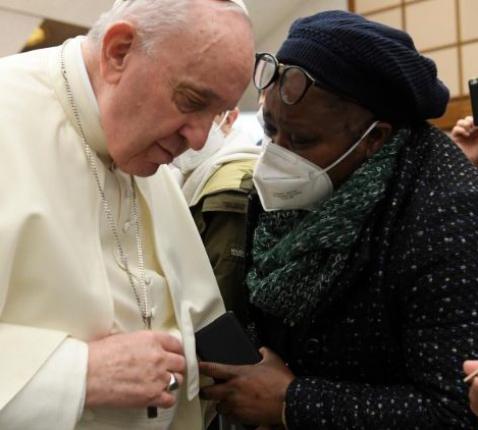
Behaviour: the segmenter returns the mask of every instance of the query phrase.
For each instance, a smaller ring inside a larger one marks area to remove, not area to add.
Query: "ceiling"
[[[285,22],[290,22],[296,11],[301,4],[310,3],[310,0],[244,0],[247,6],[252,20],[257,42],[258,44],[267,37],[268,34],[276,28],[280,26]],[[320,0],[316,1],[313,3],[320,3]]]

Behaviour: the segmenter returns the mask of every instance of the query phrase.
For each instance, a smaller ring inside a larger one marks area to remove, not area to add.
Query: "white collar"
[[[85,90],[92,106],[94,106],[96,112],[99,116],[99,108],[90,79],[89,78],[86,66],[81,49],[83,44],[86,39],[87,38],[83,36],[79,36],[78,39],[80,43],[74,43],[72,49],[73,52],[76,57],[76,60],[78,64],[80,76],[82,80]]]
[[[85,136],[89,145],[101,156],[109,158],[105,135],[101,124],[99,108],[88,74],[83,56],[81,46],[86,37],[80,36],[65,42],[64,51],[65,64],[67,77],[78,112]],[[72,121],[76,129],[77,127],[76,120],[73,117]]]

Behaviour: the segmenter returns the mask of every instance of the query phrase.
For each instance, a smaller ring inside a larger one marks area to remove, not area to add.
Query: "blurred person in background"
[[[199,151],[189,150],[174,159],[171,165],[182,185],[182,189],[204,243],[220,289],[227,310],[232,310],[243,324],[246,324],[248,296],[243,280],[245,275],[246,220],[250,192],[252,188],[252,172],[260,151],[245,133],[233,126],[239,114],[238,107],[217,116],[203,148]]]
[[[478,128],[474,124],[472,115],[458,120],[456,124],[453,128],[451,132],[451,136],[455,143],[458,145],[473,164],[478,165]]]

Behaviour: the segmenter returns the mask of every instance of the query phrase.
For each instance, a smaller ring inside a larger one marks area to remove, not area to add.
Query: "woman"
[[[478,240],[475,224],[478,211],[478,173],[446,135],[425,122],[444,113],[449,92],[437,78],[435,63],[417,53],[409,35],[347,12],[331,11],[296,21],[277,55],[260,54],[256,63],[255,84],[266,91],[264,110],[265,130],[269,139],[254,171],[254,182],[264,210],[258,217],[252,243],[252,265],[247,278],[259,342],[263,345],[263,361],[253,366],[230,366],[202,363],[202,372],[224,382],[205,389],[203,396],[219,402],[217,410],[248,424],[295,429],[472,429],[476,423],[467,406],[466,387],[462,380],[461,364],[466,358],[478,356],[478,266],[475,259]]]

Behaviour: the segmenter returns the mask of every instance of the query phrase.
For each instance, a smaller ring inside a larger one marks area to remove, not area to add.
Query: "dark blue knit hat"
[[[378,118],[394,121],[413,121],[439,117],[444,113],[449,97],[448,89],[437,77],[437,71],[434,62],[418,53],[410,36],[404,32],[366,19],[359,15],[342,11],[328,11],[298,20],[292,25],[288,36],[276,56],[281,63],[301,66],[317,80],[317,84],[334,93],[351,98],[374,113]]]

